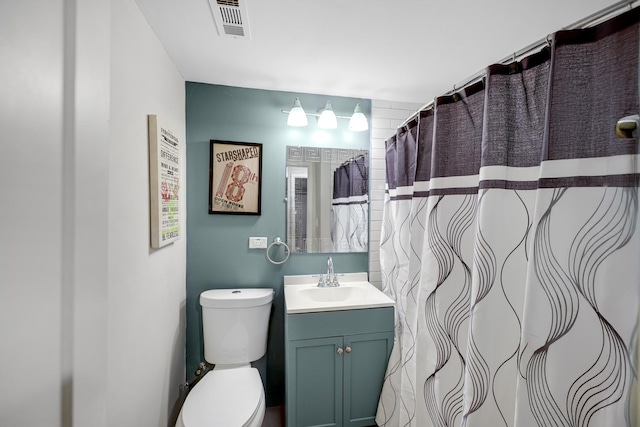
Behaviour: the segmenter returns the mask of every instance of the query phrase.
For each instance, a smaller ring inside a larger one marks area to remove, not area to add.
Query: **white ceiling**
[[[230,86],[386,100],[425,103],[451,89],[471,75],[554,32],[613,4],[616,0],[438,0],[240,0],[246,2],[251,40],[226,38],[218,35],[208,0],[136,0],[139,6],[185,80]]]

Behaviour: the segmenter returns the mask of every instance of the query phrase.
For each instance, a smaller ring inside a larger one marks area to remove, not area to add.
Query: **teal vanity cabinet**
[[[286,363],[286,427],[300,427],[323,426],[348,427],[373,426],[379,398],[394,338],[394,307],[375,308],[291,314],[286,314],[285,323]]]

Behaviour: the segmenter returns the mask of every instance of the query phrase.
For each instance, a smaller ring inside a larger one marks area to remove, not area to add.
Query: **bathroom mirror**
[[[368,213],[369,209],[368,184],[369,159],[367,150],[292,146],[287,146],[286,161],[287,243],[292,252],[303,253],[358,252],[368,252]]]

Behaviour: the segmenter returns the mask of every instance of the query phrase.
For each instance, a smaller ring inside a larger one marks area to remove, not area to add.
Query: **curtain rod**
[[[569,30],[589,27],[598,24],[602,20],[620,12],[628,6],[630,10],[638,0],[621,0],[570,25],[560,30]],[[494,63],[506,65],[517,60],[534,51],[550,45],[552,33],[543,38],[519,50],[497,62]],[[453,89],[443,94],[442,96],[447,96],[477,81],[486,76],[486,66],[485,69],[478,71],[457,84],[454,84]],[[400,124],[397,128],[401,128],[416,118],[420,112],[428,110],[434,107],[435,98],[421,107],[407,119]]]

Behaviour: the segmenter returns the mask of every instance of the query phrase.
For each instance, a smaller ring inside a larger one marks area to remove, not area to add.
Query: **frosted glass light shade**
[[[368,122],[366,116],[362,112],[360,104],[358,103],[355,108],[354,112],[349,122],[348,130],[353,131],[364,131],[368,129]]]
[[[337,128],[337,119],[332,109],[330,101],[328,101],[318,120],[318,127],[325,129],[333,129]]]
[[[287,125],[297,127],[307,126],[308,122],[306,114],[301,106],[301,103],[297,97],[294,102],[294,107],[290,110],[287,121]]]

